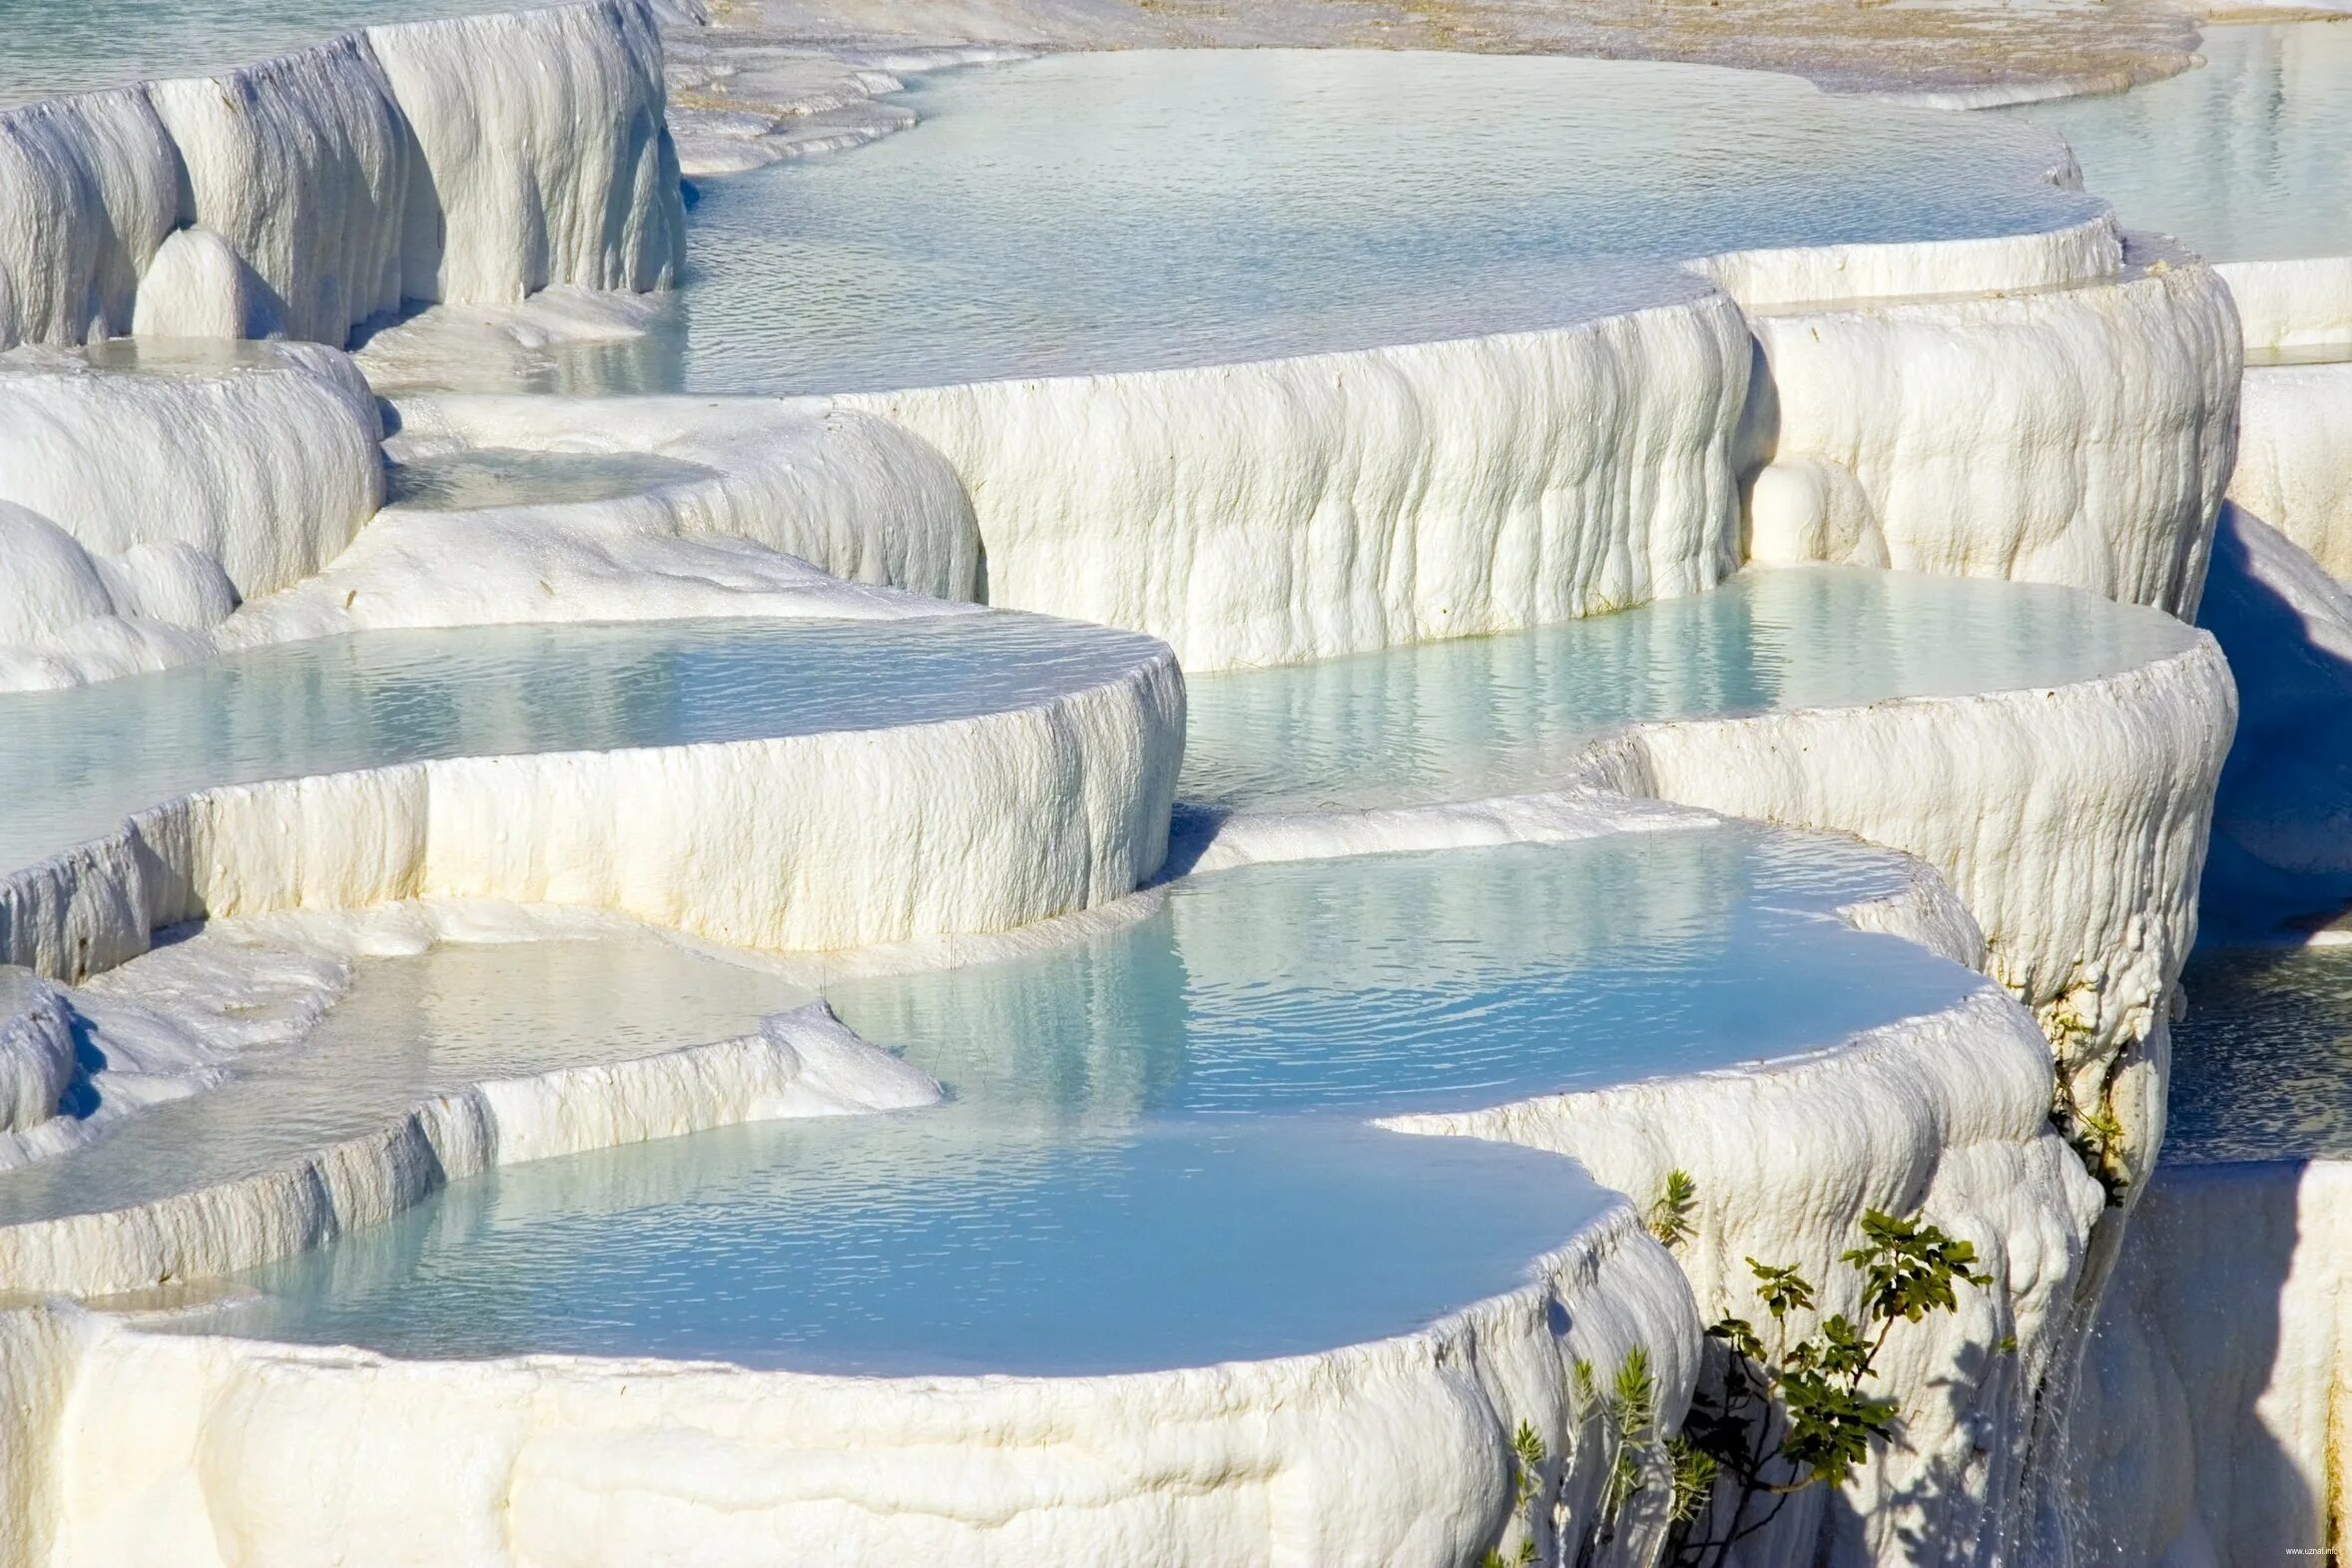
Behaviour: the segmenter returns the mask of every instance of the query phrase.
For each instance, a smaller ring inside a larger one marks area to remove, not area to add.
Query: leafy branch
[[[1569,1368],[1577,1447],[1594,1440],[1608,1460],[1594,1515],[1575,1561],[1588,1565],[1613,1543],[1635,1501],[1659,1491],[1650,1518],[1664,1517],[1668,1568],[1722,1568],[1734,1546],[1770,1527],[1794,1497],[1816,1486],[1842,1487],[1880,1445],[1896,1439],[1899,1407],[1895,1399],[1870,1391],[1894,1326],[1958,1309],[1961,1287],[1990,1288],[1973,1245],[1923,1221],[1872,1209],[1861,1221],[1861,1243],[1839,1258],[1858,1278],[1859,1315],[1831,1314],[1800,1338],[1792,1320],[1817,1312],[1817,1290],[1797,1267],[1747,1260],[1766,1325],[1729,1315],[1708,1329],[1712,1378],[1697,1390],[1679,1433],[1660,1434],[1657,1385],[1644,1350],[1629,1351],[1604,1388],[1590,1361],[1579,1358]],[[1480,1568],[1530,1568],[1537,1560],[1545,1448],[1534,1428],[1521,1421],[1511,1444],[1516,1482],[1512,1521],[1523,1529],[1514,1552],[1488,1551]],[[1670,1171],[1645,1221],[1652,1237],[1676,1249],[1693,1234],[1698,1187],[1685,1171]],[[2014,1335],[1996,1346],[2004,1354],[2017,1349]]]
[[[1897,1430],[1897,1401],[1868,1391],[1893,1326],[1957,1308],[1960,1286],[1988,1287],[1993,1278],[1978,1270],[1975,1247],[1930,1224],[1873,1210],[1862,1219],[1863,1244],[1844,1253],[1840,1262],[1862,1276],[1860,1317],[1832,1314],[1801,1339],[1792,1336],[1791,1316],[1815,1310],[1816,1290],[1797,1268],[1747,1260],[1768,1324],[1764,1333],[1746,1318],[1726,1317],[1707,1330],[1718,1349],[1719,1376],[1696,1394],[1680,1435],[1665,1447],[1674,1480],[1667,1562],[1675,1568],[1719,1568],[1733,1546],[1771,1526],[1793,1497],[1817,1485],[1840,1486]]]

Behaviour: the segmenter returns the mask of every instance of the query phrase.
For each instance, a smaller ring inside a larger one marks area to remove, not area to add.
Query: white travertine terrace
[[[2227,293],[2203,264],[2177,258],[2121,272],[2118,239],[2110,222],[2015,240],[1747,254],[1709,263],[1747,312],[1715,293],[1548,331],[1252,364],[889,391],[834,399],[908,427],[943,452],[972,495],[995,603],[1152,630],[1196,670],[1324,657],[1431,637],[1496,631],[1705,589],[1741,559],[1741,489],[1750,488],[1751,553],[1759,560],[1839,560],[2059,583],[2185,613],[2193,610],[2211,517],[2231,467],[2240,355]],[[2020,292],[1790,310],[1782,300],[1859,293],[1965,294],[1994,286]],[[1190,570],[1166,575],[1137,542],[1186,538]],[[1991,389],[1957,419],[1942,390],[1953,378]]]
[[[2271,353],[2338,348],[2352,341],[2352,256],[2300,260],[2221,262],[2216,268],[2230,288],[2243,323],[2248,352]]]
[[[1769,461],[1752,479],[1749,548],[1759,561],[1826,560],[2066,584],[2187,616],[2194,612],[2210,522],[2233,465],[2240,354],[2229,294],[2203,264],[2161,260],[2076,285],[1958,299],[1762,312],[1755,318],[1773,393],[1756,412]],[[1949,387],[2002,388],[1954,406]]]
[[[1796,1509],[1770,1541],[1785,1560],[1904,1561],[1914,1530],[1986,1551],[2008,1531],[2052,1528],[2034,1468],[2095,1285],[2100,1192],[2050,1120],[2052,1049],[2076,1103],[2113,1112],[2134,1186],[2161,1135],[2164,1037],[2235,696],[2209,639],[2153,665],[2072,686],[1641,727],[1600,743],[1554,795],[1220,825],[1201,862],[1579,832],[1685,818],[1626,794],[1868,836],[1924,861],[1913,901],[1856,913],[1992,975],[1966,1003],[1799,1061],[1418,1120],[1416,1130],[1498,1137],[1569,1153],[1640,1202],[1673,1167],[1696,1173],[1705,1202],[1679,1274],[1624,1204],[1535,1264],[1528,1285],[1410,1334],[1312,1356],[1114,1378],[870,1380],[550,1355],[467,1364],[161,1334],[64,1306],[0,1313],[0,1560],[68,1564],[320,1560],[363,1543],[390,1561],[729,1561],[791,1546],[797,1561],[1476,1562],[1510,1512],[1510,1423],[1568,1450],[1567,1361],[1649,1351],[1674,1417],[1694,1377],[1701,1318],[1749,1307],[1737,1260],[1751,1253],[1826,1271],[1863,1207],[1917,1207],[1980,1246],[2001,1285],[1896,1353],[1911,1445],[1874,1462],[1842,1505]],[[82,597],[0,593],[1,641],[67,649],[15,684],[58,684],[327,632],[533,619],[919,613],[895,588],[1106,622],[1166,638],[1191,668],[1296,660],[1528,625],[1708,589],[1744,560],[1831,560],[2048,582],[2192,614],[2235,441],[2240,355],[2229,292],[2192,260],[2131,257],[2103,223],[2022,240],[1719,257],[1681,299],[1549,331],[1230,365],[793,400],[416,398],[401,404],[400,455],[491,449],[660,454],[711,472],[596,502],[380,512],[372,409],[331,351],[276,348],[333,439],[189,485],[232,524],[135,540],[68,468],[21,496],[5,459],[23,428],[0,377],[0,548]],[[1182,681],[1163,656],[1037,707],[923,726],[618,752],[452,759],[198,791],[0,881],[0,958],[44,974],[0,990],[0,1132],[28,1132],[74,1070],[58,986],[135,959],[157,928],[190,918],[449,897],[587,904],[746,946],[828,948],[1000,930],[1119,899],[1161,865],[1181,745]],[[371,31],[227,78],[103,94],[0,115],[0,340],[70,343],[127,329],[309,336],[331,344],[405,299],[506,303],[550,285],[647,290],[673,279],[684,236],[653,27],[630,3]],[[0,1241],[0,1286],[90,1293],[233,1268],[382,1217],[447,1175],[794,1107],[800,1049],[876,1065],[827,1021],[803,1017],[753,1040],[446,1098],[301,1176]],[[137,376],[122,397],[168,427],[209,380]],[[1607,1456],[1575,1444],[1560,1476],[1572,1528],[1588,1520]],[[175,545],[210,562],[239,598],[153,587]],[[860,1104],[911,1104],[922,1088],[892,1078]],[[27,216],[42,201],[78,217],[62,237]],[[77,629],[148,620],[187,635]]]
[[[244,349],[191,344],[173,349],[151,345],[119,368],[61,352],[21,350],[0,359],[0,535],[6,536],[9,571],[0,582],[0,690],[72,684],[185,661],[211,646],[214,631],[244,599],[285,588],[315,573],[356,535],[384,498],[374,398],[343,356],[306,344],[269,344]]]
[[[1233,365],[905,390],[834,399],[912,431],[944,454],[970,495],[987,556],[990,602],[1154,631],[1193,669],[1292,662],[1441,637],[1500,631],[1707,589],[1735,566],[1737,499],[1730,449],[1748,379],[1746,324],[1722,295],[1700,292],[1688,300],[1544,332]],[[1165,568],[1181,539],[1185,570]]]
[[[155,929],[195,918],[441,896],[592,905],[744,946],[815,949],[1009,926],[1124,894],[1161,863],[1182,729],[1181,680],[1163,656],[1115,665],[1094,682],[1030,706],[929,724],[636,750],[440,759],[343,774],[202,789],[136,813],[117,831],[0,877],[0,960],[68,980],[109,968],[146,949]]]
[[[759,399],[491,397],[403,398],[394,452],[406,462],[487,450],[570,456],[652,454],[681,464],[682,476],[602,500],[535,504],[521,497],[447,509],[387,506],[339,559],[297,586],[246,609],[221,631],[224,644],[252,647],[346,631],[540,621],[608,621],[720,615],[895,617],[936,613],[936,600],[970,602],[979,574],[980,541],[963,488],[935,451],[887,423],[847,410],[808,411]],[[444,563],[460,556],[469,564],[464,580],[452,582]],[[888,586],[928,597],[865,592],[855,585]]]
[[[675,159],[664,124],[660,37],[637,0],[595,1],[507,15],[373,28],[227,75],[91,94],[0,113],[0,342],[75,344],[120,333],[304,337],[340,346],[354,326],[411,300],[508,302],[555,283],[646,291],[674,281],[685,238]]]
[[[818,1003],[766,1020],[754,1034],[614,1062],[483,1081],[434,1095],[373,1130],[321,1147],[283,1167],[143,1205],[0,1227],[0,1275],[17,1294],[101,1297],[228,1274],[325,1244],[339,1235],[383,1222],[441,1186],[511,1164],[697,1132],[740,1122],[903,1109],[935,1103],[940,1089],[927,1076],[852,1035]]]
[[[681,1363],[546,1356],[504,1361],[403,1363],[372,1354],[159,1335],[69,1310],[7,1313],[9,1402],[57,1442],[0,1454],[0,1498],[70,1497],[95,1463],[153,1510],[8,1507],[11,1551],[60,1563],[166,1561],[176,1542],[225,1540],[297,1554],[327,1542],[413,1542],[421,1560],[649,1562],[682,1547],[724,1560],[789,1549],[801,1563],[853,1564],[912,1553],[1012,1565],[1173,1553],[1206,1561],[1262,1561],[1271,1547],[1318,1561],[1474,1561],[1509,1501],[1501,1410],[1565,1435],[1569,1359],[1613,1365],[1633,1346],[1648,1348],[1665,1387],[1688,1386],[1698,1324],[1675,1267],[1624,1206],[1536,1265],[1529,1285],[1406,1335],[1335,1352],[1136,1376],[879,1381]],[[1588,1507],[1606,1472],[1597,1446],[1588,1444],[1567,1464],[1569,1496]],[[418,1517],[443,1522],[428,1542],[404,1527]],[[224,1487],[184,1484],[197,1474],[244,1477]],[[454,1467],[446,1434],[470,1432]]]
[[[1971,1298],[1959,1318],[1903,1338],[1889,1384],[1905,1389],[1906,1447],[1872,1465],[1841,1510],[1809,1498],[1772,1539],[1789,1543],[1818,1541],[1833,1561],[1903,1561],[1905,1535],[1984,1541],[2033,1511],[2037,1481],[2028,1472],[2039,1391],[2065,1374],[2076,1344],[2071,1319],[2103,1194],[2050,1122],[2047,1048],[2030,1018],[1992,989],[1964,1006],[1876,1031],[1831,1054],[1766,1068],[1532,1101],[1466,1115],[1401,1118],[1405,1130],[1502,1139],[1573,1156],[1610,1187],[1654,1193],[1671,1169],[1687,1170],[1707,1195],[1695,1240],[1677,1255],[1707,1313],[1747,1309],[1747,1256],[1798,1261],[1810,1278],[1834,1279],[1846,1218],[1867,1208],[1924,1209],[1975,1242],[2001,1287]],[[2013,1365],[1954,1375],[2008,1334],[2020,1346]],[[1857,1302],[1842,1292],[1823,1310],[1854,1310]]]

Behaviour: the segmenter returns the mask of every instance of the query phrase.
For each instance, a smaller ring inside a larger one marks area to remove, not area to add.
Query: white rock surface
[[[1152,632],[1195,670],[1326,657],[1423,639],[1505,630],[1707,589],[1734,567],[1738,508],[1730,460],[1751,357],[1744,320],[1722,295],[1702,291],[1687,300],[1550,331],[1216,367],[916,389],[835,399],[908,429],[942,452],[969,494],[986,552],[986,601]]]
[[[2162,258],[2114,280],[2047,291],[1757,314],[1755,328],[1770,370],[1752,418],[1749,557],[1766,562],[1821,560],[2064,584],[2188,616],[2196,610],[2210,529],[2232,467],[2241,352],[2228,294],[2208,267],[2183,260]]]
[[[2215,267],[2232,292],[2244,329],[2244,342],[2249,352],[2273,352],[2335,347],[2352,343],[2352,256],[2291,261],[2223,262]]]
[[[73,981],[145,951],[153,930],[203,915],[257,914],[290,907],[346,908],[404,898],[455,897],[599,907],[741,946],[825,949],[947,931],[997,929],[1123,895],[1161,863],[1182,735],[1183,689],[1173,661],[1162,657],[1106,670],[1100,682],[1028,708],[934,724],[633,751],[460,759],[202,791],[135,814],[122,830],[0,879],[0,959]]]
[[[375,401],[346,359],[330,350],[294,343],[238,348],[151,344],[119,364],[54,350],[20,349],[0,357],[0,690],[61,686],[184,662],[212,647],[212,634],[243,598],[281,589],[314,573],[355,535],[384,496]]]
[[[2239,453],[2229,492],[2231,502],[2316,559],[2322,569],[2340,580],[2352,578],[2352,361],[2316,364],[2249,367],[2245,373],[2241,403]]]
[[[0,1550],[62,1566],[321,1561],[356,1551],[381,1564],[790,1560],[809,1565],[908,1560],[1007,1565],[1161,1559],[1239,1564],[1471,1563],[1501,1534],[1512,1506],[1507,1438],[1522,1419],[1544,1436],[1573,1519],[1588,1519],[1609,1458],[1603,1443],[1568,1444],[1570,1358],[1612,1367],[1635,1345],[1647,1349],[1671,1412],[1693,1378],[1697,1321],[1674,1264],[1620,1207],[1535,1266],[1529,1285],[1403,1336],[1314,1355],[1126,1377],[876,1379],[747,1371],[718,1365],[564,1357],[408,1364],[361,1352],[163,1335],[66,1311],[0,1313],[9,1401],[57,1439],[0,1448]]]
[[[160,83],[0,112],[0,346],[22,341],[73,344],[130,330],[294,335],[340,346],[356,324],[409,300],[514,301],[551,284],[640,291],[669,285],[680,267],[684,225],[676,158],[662,120],[664,89],[659,32],[638,0],[593,0],[573,6],[373,28],[215,78]]]
[[[936,1081],[853,1035],[819,1002],[764,1021],[757,1034],[653,1055],[485,1082],[431,1097],[368,1133],[321,1147],[294,1164],[135,1207],[0,1227],[0,1277],[16,1292],[100,1296],[202,1280],[281,1259],[387,1220],[444,1185],[500,1166],[675,1136],[743,1122],[911,1108],[936,1102]]]
[[[238,635],[268,642],[304,634],[266,625],[282,615],[302,619],[328,609],[346,611],[340,628],[535,619],[629,619],[683,613],[627,604],[633,593],[652,599],[688,577],[629,559],[634,552],[673,556],[668,543],[738,541],[762,547],[738,558],[767,561],[805,597],[891,614],[894,599],[840,590],[843,583],[895,587],[938,600],[970,602],[978,585],[980,542],[963,488],[940,456],[915,438],[872,416],[752,398],[489,396],[404,399],[397,406],[400,430],[390,449],[402,461],[483,449],[571,456],[650,455],[700,471],[614,500],[431,512],[397,506],[381,515],[327,575],[241,621]],[[564,603],[565,593],[510,591],[527,569],[552,582],[575,576],[607,586],[592,607]],[[360,605],[390,592],[387,577],[405,580],[404,612]],[[444,563],[459,550],[469,559],[470,582],[448,583]]]
[[[1856,1310],[1853,1274],[1837,1264],[1866,1208],[1920,1212],[1976,1246],[1995,1287],[1961,1293],[1960,1311],[1899,1333],[1887,1344],[1885,1385],[1902,1399],[1906,1442],[1882,1451],[1832,1507],[1824,1494],[1801,1498],[1759,1543],[1755,1561],[1914,1562],[1915,1541],[1937,1542],[1932,1562],[1980,1561],[2034,1502],[2030,1465],[2041,1392],[2065,1375],[2090,1227],[2105,1198],[2050,1122],[2048,1048],[2029,1014],[1991,986],[1947,1011],[1887,1026],[1818,1057],[1513,1104],[1489,1111],[1398,1119],[1403,1130],[1486,1137],[1572,1155],[1605,1184],[1633,1195],[1657,1195],[1669,1170],[1688,1171],[1699,1192],[1693,1234],[1677,1253],[1707,1322],[1731,1313],[1764,1322],[1745,1258],[1796,1266],[1822,1289],[1821,1311]],[[2004,1356],[1995,1346],[2014,1334],[2018,1351]]]
[[[2109,280],[2124,266],[2125,240],[2111,214],[2050,231],[1934,242],[1838,245],[1734,252],[1693,263],[1692,269],[1714,281],[1751,312],[1840,303],[1857,304],[1911,297],[2067,288]],[[2079,190],[2082,176],[2068,156],[2047,172],[2051,186]]]
[[[2086,1568],[2289,1561],[2352,1549],[2339,1502],[2345,1482],[2340,1436],[2352,1414],[2352,1377],[2347,1377],[2347,1223],[2352,1221],[2352,1166],[2339,1160],[2165,1168],[2143,1200],[2093,1332],[2072,1409],[2071,1491],[2082,1522],[2076,1540]]]
[[[62,988],[21,971],[0,970],[0,1166],[7,1164],[4,1151],[17,1134],[56,1118],[62,1099],[78,1075],[77,1046],[73,1036],[72,1017]]]
[[[2201,637],[2180,654],[2149,667],[2064,687],[1643,727],[1601,749],[1595,777],[1620,788],[1732,814],[1850,833],[1918,855],[1944,877],[1986,932],[1988,971],[2043,1016],[2086,1105],[2111,1098],[2140,1161],[2152,1157],[2161,1122],[2161,1076],[2132,1050],[2164,1022],[2180,965],[2196,935],[2198,886],[2214,789],[2236,713],[2229,673],[2213,643]]]

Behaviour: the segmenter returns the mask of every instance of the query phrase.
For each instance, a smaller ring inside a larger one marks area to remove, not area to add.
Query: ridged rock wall
[[[373,28],[215,78],[167,82],[34,104],[0,114],[0,343],[76,344],[113,335],[294,336],[341,346],[356,325],[411,300],[508,302],[551,284],[648,291],[676,280],[685,228],[675,153],[665,127],[660,34],[638,0],[596,0],[570,7]]]

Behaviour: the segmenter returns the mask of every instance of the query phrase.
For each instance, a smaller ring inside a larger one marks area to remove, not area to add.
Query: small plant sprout
[[[1511,1441],[1512,1461],[1515,1473],[1514,1520],[1523,1519],[1526,1532],[1514,1554],[1507,1557],[1498,1549],[1489,1550],[1481,1561],[1481,1568],[1525,1568],[1536,1561],[1537,1551],[1533,1508],[1541,1488],[1541,1468],[1547,1457],[1545,1446],[1533,1426],[1523,1419],[1518,1425]]]
[[[1585,1538],[1577,1562],[1589,1562],[1615,1539],[1628,1509],[1649,1490],[1667,1451],[1658,1434],[1658,1389],[1646,1351],[1637,1345],[1626,1353],[1604,1391],[1589,1360],[1578,1359],[1571,1365],[1571,1387],[1580,1432],[1589,1433],[1609,1462],[1596,1503],[1596,1518]]]
[[[1660,1192],[1649,1212],[1647,1227],[1653,1238],[1670,1250],[1679,1248],[1691,1235],[1696,1209],[1696,1183],[1686,1170],[1674,1169],[1667,1173]]]

